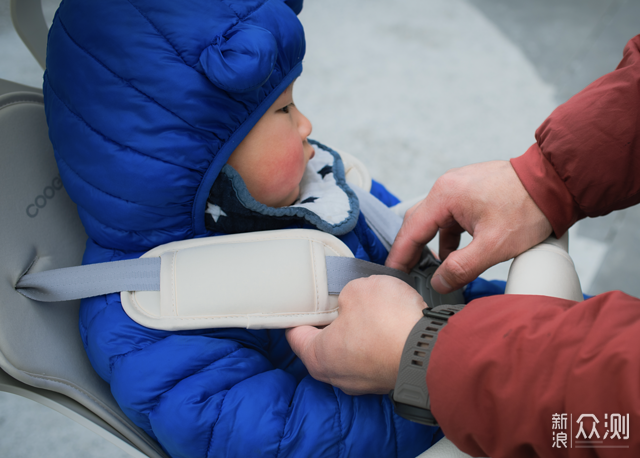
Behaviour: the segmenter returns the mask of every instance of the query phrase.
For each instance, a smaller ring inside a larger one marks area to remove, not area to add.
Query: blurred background
[[[312,137],[334,148],[352,153],[365,162],[374,176],[403,200],[427,193],[437,178],[448,169],[476,162],[514,157],[523,154],[534,141],[534,132],[551,111],[594,80],[616,68],[626,42],[640,31],[640,0],[402,0],[394,2],[379,0],[307,0],[300,18],[306,30],[307,48],[303,74],[296,83],[294,97],[297,105],[314,124]],[[584,292],[591,294],[617,289],[640,298],[640,206],[600,218],[581,221],[570,230],[570,254],[574,260]],[[0,392],[0,456],[9,458],[36,457],[126,457],[117,448],[62,416],[31,401]],[[0,78],[36,87],[42,86],[42,70],[18,37],[11,24],[9,0],[0,0]],[[506,279],[509,262],[486,271],[482,277]],[[43,0],[44,16],[50,23],[60,0]]]

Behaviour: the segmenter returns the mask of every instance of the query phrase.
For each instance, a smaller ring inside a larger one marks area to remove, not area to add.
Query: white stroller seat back
[[[2,199],[0,205],[3,223],[0,227],[0,300],[0,368],[18,381],[30,386],[61,393],[93,412],[113,428],[113,433],[149,456],[166,457],[160,447],[122,413],[112,396],[109,387],[93,370],[83,349],[78,328],[79,301],[57,303],[44,306],[21,295],[14,288],[16,280],[28,269],[34,272],[77,265],[81,263],[86,237],[74,203],[69,198],[62,185],[49,139],[42,96],[32,92],[19,92],[0,95],[0,138],[3,146],[0,152],[0,183]]]

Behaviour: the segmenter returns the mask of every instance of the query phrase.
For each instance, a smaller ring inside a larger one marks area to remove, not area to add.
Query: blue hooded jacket
[[[303,2],[279,0],[192,0],[184,3],[171,0],[63,0],[50,30],[44,90],[50,136],[65,187],[75,203],[89,237],[84,264],[134,258],[154,247],[172,241],[212,235],[205,226],[206,200],[215,180],[234,149],[271,104],[301,72],[305,46],[303,29],[296,16]],[[173,332],[148,329],[135,323],[123,311],[118,293],[83,300],[79,324],[83,343],[95,370],[110,384],[113,395],[125,413],[175,457],[252,456],[307,457],[414,457],[431,445],[436,430],[397,418],[386,396],[347,396],[340,390],[313,379],[289,347],[282,330],[213,329]],[[360,214],[354,229],[340,236],[357,257],[382,263],[387,254]],[[375,182],[371,192],[390,206],[398,201]]]

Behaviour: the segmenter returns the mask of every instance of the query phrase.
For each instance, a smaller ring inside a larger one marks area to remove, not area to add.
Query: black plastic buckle
[[[443,295],[431,288],[431,279],[441,262],[437,259],[425,245],[421,260],[409,274],[414,284],[414,287],[422,297],[429,307],[433,308],[442,305],[449,304],[451,305],[464,303],[464,297],[461,290],[457,290],[447,294]]]

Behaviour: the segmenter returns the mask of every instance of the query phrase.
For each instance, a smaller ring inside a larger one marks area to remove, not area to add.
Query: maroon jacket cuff
[[[550,222],[555,234],[559,238],[582,216],[570,193],[562,180],[542,153],[536,142],[521,156],[510,160],[515,171],[528,193]]]

